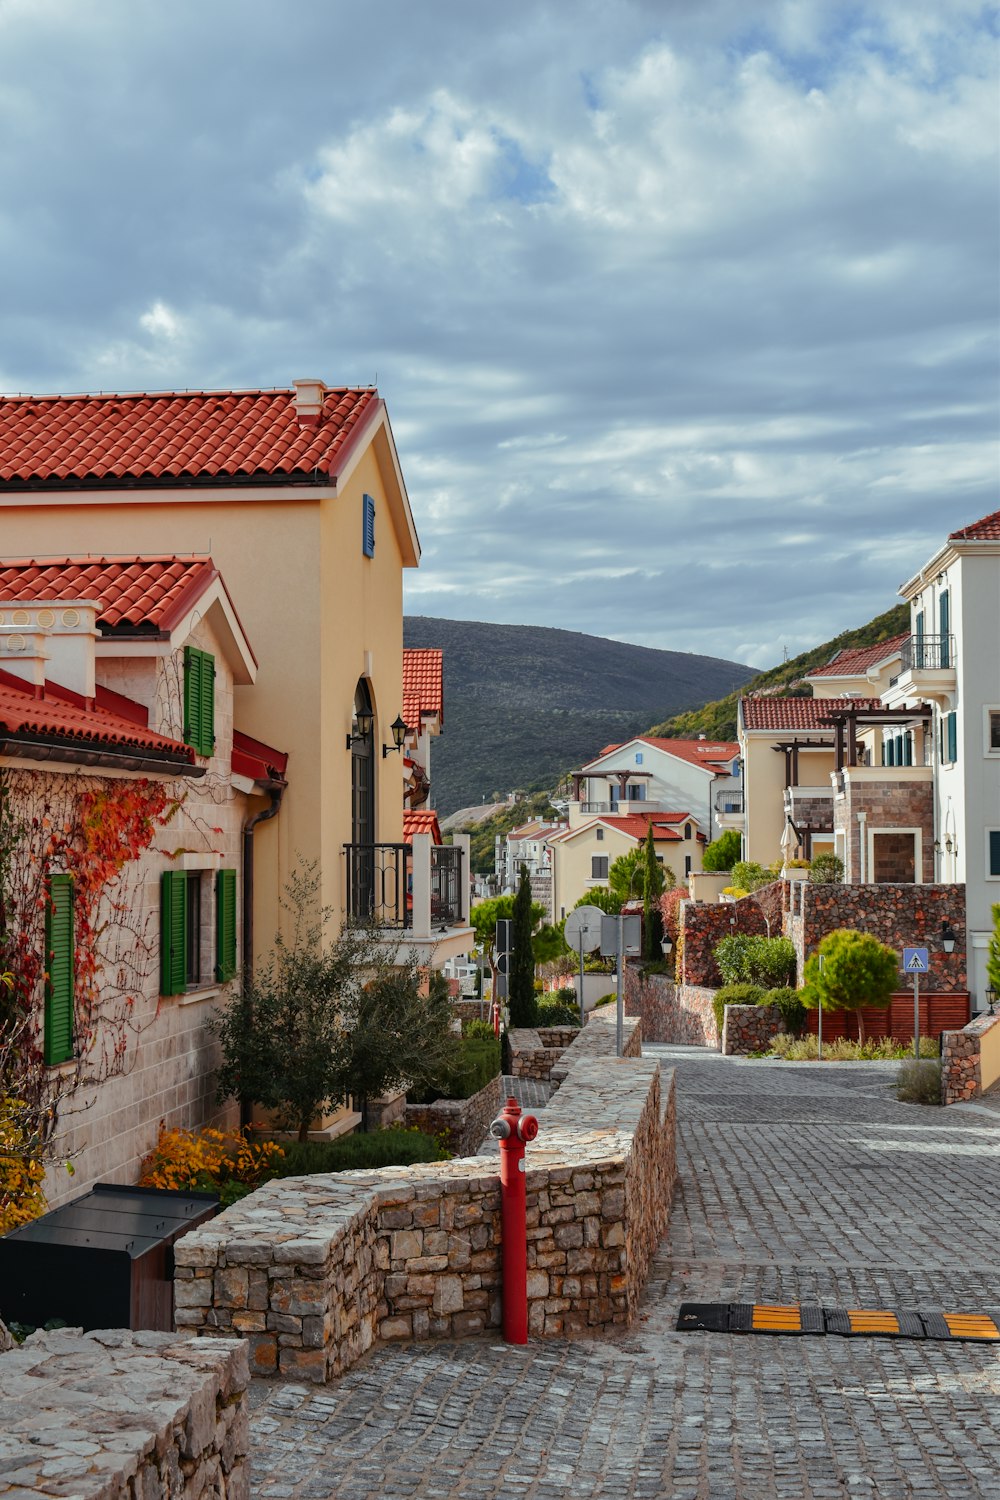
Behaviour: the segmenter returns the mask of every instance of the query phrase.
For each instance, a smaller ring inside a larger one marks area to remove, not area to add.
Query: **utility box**
[[[173,1244],[179,1237],[218,1213],[219,1197],[210,1193],[98,1184],[90,1192],[0,1237],[0,1318],[38,1327],[55,1318],[82,1329],[121,1328],[171,1331],[173,1327]]]

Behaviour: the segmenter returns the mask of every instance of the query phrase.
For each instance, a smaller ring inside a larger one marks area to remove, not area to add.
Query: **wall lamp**
[[[354,720],[358,733],[348,733],[346,739],[346,747],[349,751],[356,744],[364,742],[371,735],[374,723],[374,714],[369,710],[362,709],[355,713]]]
[[[665,958],[671,953],[673,946],[673,941],[669,935],[664,935],[660,944],[662,952]]]
[[[985,991],[985,996],[988,1004],[990,1016],[995,1013],[996,992],[992,986],[987,985]]]
[[[389,753],[402,750],[408,727],[403,720],[399,714],[390,726],[393,738],[392,746],[382,745],[382,757],[386,758]]]
[[[950,923],[946,920],[943,920],[941,926],[941,944],[943,949],[946,954],[950,954],[954,951],[956,943],[956,934]]]

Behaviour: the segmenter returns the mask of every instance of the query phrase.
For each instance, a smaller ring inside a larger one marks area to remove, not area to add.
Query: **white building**
[[[722,826],[719,819],[741,794],[739,747],[738,743],[639,736],[621,744],[609,746],[571,776],[573,791],[568,807],[570,829],[596,817],[615,814],[684,812],[693,816],[708,842],[716,838]]]

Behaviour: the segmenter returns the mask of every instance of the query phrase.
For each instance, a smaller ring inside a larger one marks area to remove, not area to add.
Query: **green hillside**
[[[811,670],[826,664],[838,651],[872,645],[895,636],[909,628],[909,605],[902,603],[876,617],[865,626],[844,632],[831,640],[761,673],[737,690],[698,709],[674,715],[648,730],[648,734],[665,737],[693,738],[703,733],[710,739],[736,740],[738,698],[748,694],[789,692]]]

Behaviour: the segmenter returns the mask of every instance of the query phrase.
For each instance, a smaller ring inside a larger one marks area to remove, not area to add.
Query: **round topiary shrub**
[[[806,1009],[794,988],[786,987],[779,987],[766,991],[760,1004],[777,1005],[783,1021],[783,1030],[788,1034],[795,1037],[801,1036],[806,1018]]]

